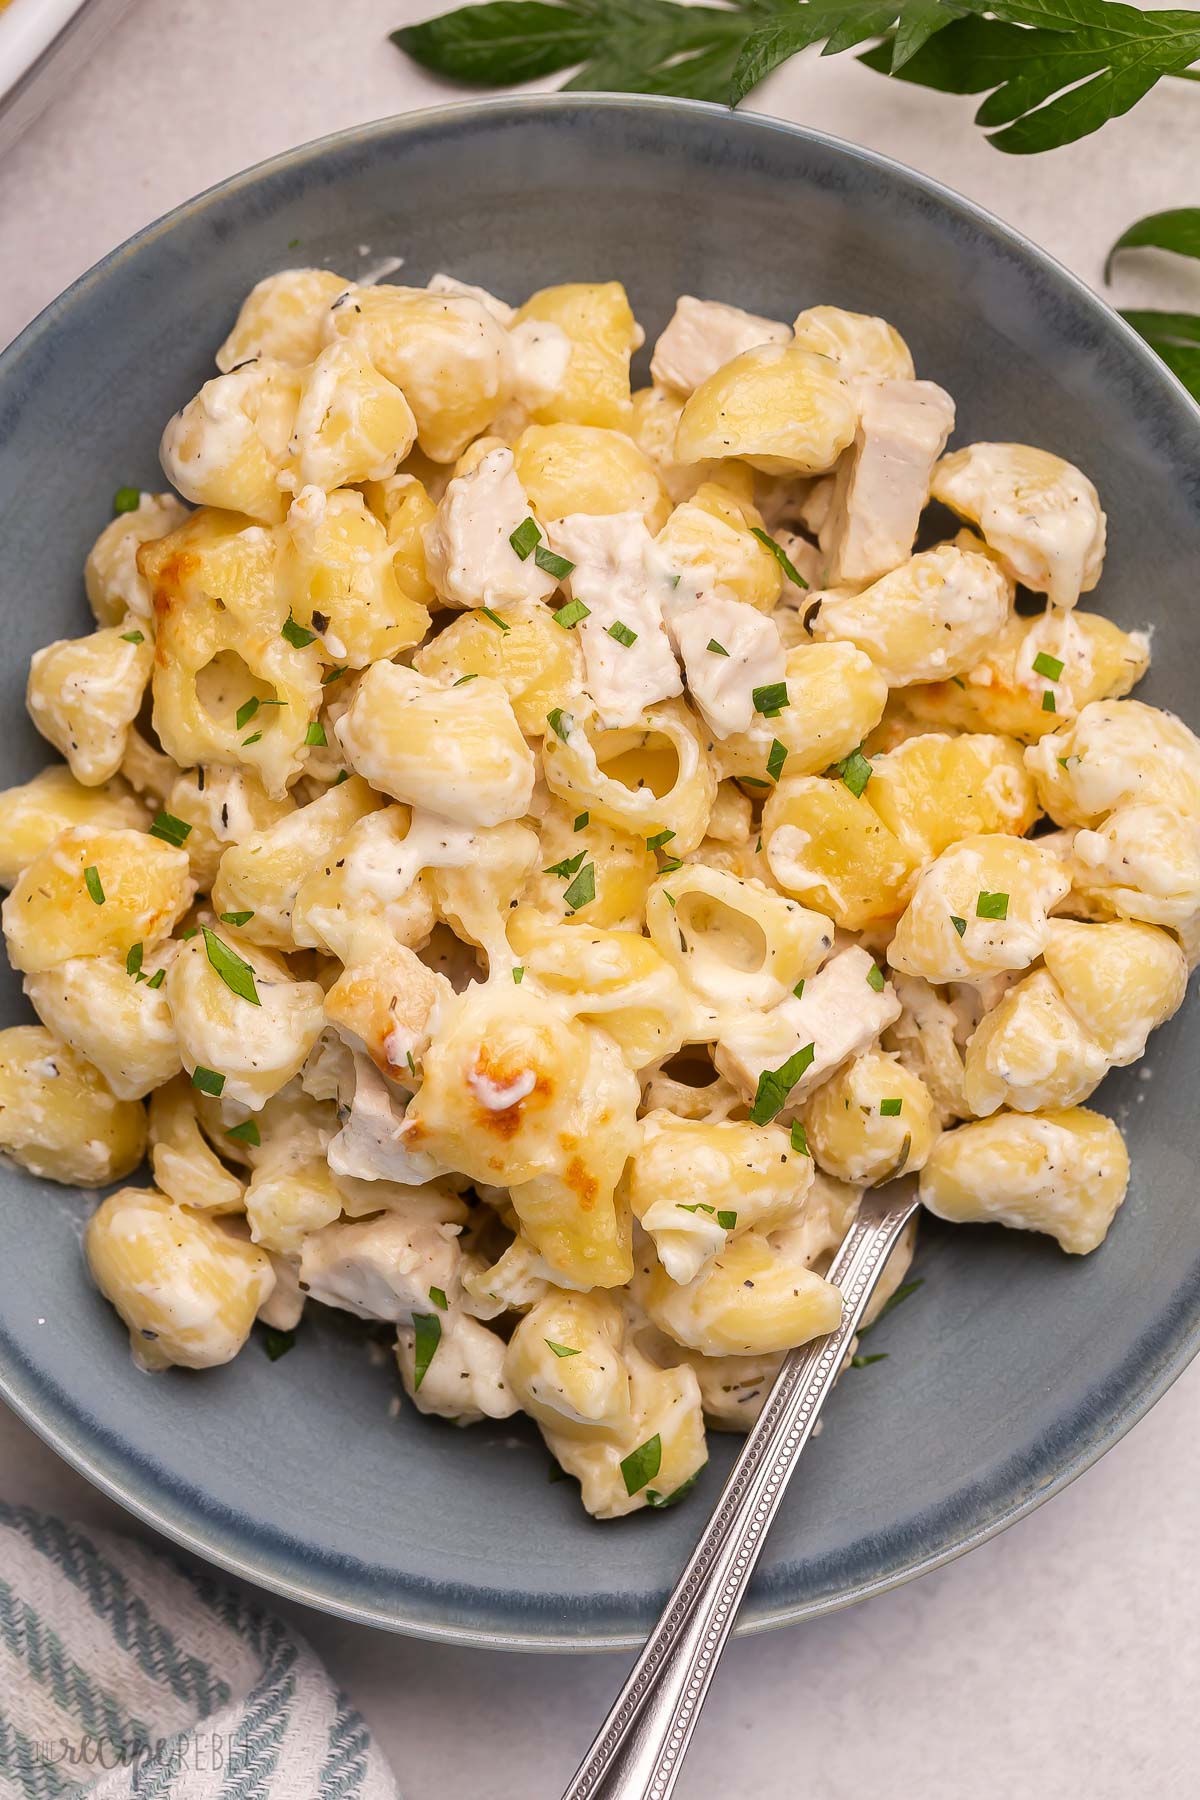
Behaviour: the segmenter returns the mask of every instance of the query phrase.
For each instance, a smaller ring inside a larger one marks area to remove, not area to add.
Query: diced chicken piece
[[[584,657],[587,689],[608,727],[632,726],[648,706],[682,692],[682,680],[663,621],[663,606],[673,589],[640,513],[627,512],[605,515],[573,514],[556,522],[552,532],[553,548],[575,565],[569,578],[570,595],[590,610],[577,626]]]
[[[467,1213],[463,1203],[447,1191],[431,1185],[412,1192],[409,1207],[361,1220],[338,1221],[309,1234],[302,1245],[299,1276],[300,1286],[315,1300],[363,1318],[398,1322],[432,1310],[431,1287],[448,1295],[455,1289],[459,1252],[456,1240]]]
[[[455,1313],[440,1319],[440,1338],[417,1387],[415,1383],[416,1330],[410,1323],[398,1325],[396,1355],[407,1393],[419,1412],[451,1419],[462,1425],[479,1422],[482,1418],[505,1419],[519,1411],[518,1404],[504,1378],[505,1341],[472,1316]]]
[[[725,1028],[714,1050],[715,1065],[751,1100],[763,1073],[780,1069],[791,1057],[812,1045],[813,1058],[791,1087],[781,1110],[784,1117],[792,1115],[801,1100],[824,1082],[843,1062],[867,1050],[900,1015],[900,1003],[871,956],[857,945],[837,954],[815,975],[806,981],[800,998],[790,997],[767,1013],[746,1015]]]
[[[933,469],[954,426],[955,406],[950,396],[933,381],[894,380],[863,387],[860,398],[860,419],[855,443],[839,468],[829,511],[820,531],[821,548],[829,556],[830,582],[872,582],[905,562],[911,554],[921,512],[928,501]]]
[[[779,631],[773,619],[741,601],[712,598],[669,614],[668,631],[686,672],[688,691],[712,733],[721,738],[750,729],[755,713],[753,691],[786,679],[786,657]]]
[[[785,343],[793,337],[790,325],[760,317],[728,304],[683,295],[679,297],[672,319],[655,344],[651,362],[651,375],[655,382],[689,395],[718,369],[744,351],[765,343]]]
[[[522,600],[544,600],[557,586],[555,578],[540,568],[533,554],[521,559],[509,539],[531,514],[528,499],[516,473],[512,450],[502,446],[487,452],[469,473],[451,480],[424,535],[428,576],[445,604],[466,609],[485,605],[497,610]]]
[[[355,1091],[349,1119],[329,1145],[328,1158],[332,1172],[368,1181],[379,1180],[395,1182],[414,1187],[423,1185],[435,1177],[448,1172],[429,1155],[408,1150],[405,1145],[405,1123],[403,1113],[396,1108],[394,1092],[368,1056],[355,1055]]]

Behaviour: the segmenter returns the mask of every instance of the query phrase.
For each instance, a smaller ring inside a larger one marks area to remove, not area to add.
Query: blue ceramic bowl
[[[354,275],[388,252],[405,257],[401,279],[419,284],[440,267],[516,301],[544,283],[619,277],[651,342],[683,290],[786,318],[815,301],[886,314],[912,345],[918,368],[957,398],[958,438],[1025,439],[1077,460],[1097,482],[1110,516],[1110,553],[1097,604],[1126,626],[1153,624],[1155,660],[1144,696],[1195,716],[1200,548],[1200,415],[1168,372],[1107,307],[1037,249],[960,198],[878,157],[798,128],[695,103],[570,96],[474,103],[367,126],[301,149],[223,185],[140,234],[57,300],[0,360],[0,507],[5,522],[2,783],[27,779],[47,758],[21,703],[29,654],[44,641],[87,629],[80,566],[120,484],[159,485],[156,447],[162,423],[203,381],[242,296],[265,273],[306,261]],[[316,1311],[287,1359],[273,1364],[253,1342],[233,1366],[203,1374],[139,1375],[118,1321],[89,1283],[78,1241],[88,1200],[5,1167],[0,1173],[0,1385],[10,1404],[75,1466],[136,1513],[200,1553],[269,1587],[345,1616],[423,1635],[517,1648],[628,1646],[647,1628],[728,1466],[732,1441],[713,1434],[711,1462],[690,1505],[600,1526],[582,1514],[573,1484],[550,1484],[546,1454],[525,1424],[458,1429],[389,1408],[394,1372],[351,1321]],[[1131,1192],[1102,1251],[1078,1262],[1033,1236],[926,1225],[918,1261],[923,1291],[879,1330],[890,1359],[843,1380],[766,1549],[741,1622],[751,1631],[833,1608],[934,1567],[1005,1526],[1082,1472],[1159,1396],[1198,1346],[1200,1242],[1191,1088],[1200,1030],[1190,1005],[1152,1040],[1147,1083],[1132,1069],[1109,1078],[1099,1100],[1126,1128],[1134,1165]],[[5,1023],[27,1017],[17,978],[2,976]]]

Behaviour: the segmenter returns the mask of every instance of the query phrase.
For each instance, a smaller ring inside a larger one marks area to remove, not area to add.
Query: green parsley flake
[[[766,717],[776,717],[789,702],[786,682],[778,682],[752,689],[752,700],[755,711]]]
[[[227,912],[219,915],[221,922],[234,927],[241,927],[250,921],[255,915],[253,910],[243,910],[234,912]]]
[[[573,831],[577,832],[586,827],[590,821],[590,815],[588,811],[584,811],[577,815],[574,821],[573,827]]]
[[[581,621],[590,615],[590,609],[581,600],[573,599],[554,612],[552,616],[555,622],[564,629],[571,629]]]
[[[667,857],[659,866],[659,874],[664,873],[671,872],[683,866],[681,858],[673,857]]]
[[[303,648],[314,642],[316,634],[298,624],[290,612],[281,630],[281,634],[287,642],[297,649]]]
[[[814,1060],[815,1045],[811,1042],[796,1052],[775,1070],[764,1070],[759,1076],[754,1104],[750,1114],[750,1122],[756,1125],[765,1125],[773,1120],[786,1103],[791,1090]]]
[[[498,614],[488,607],[484,606],[479,609],[482,615],[503,633],[507,634],[512,629]]]
[[[547,716],[547,721],[556,735],[564,742],[568,740],[575,723],[573,716],[560,708],[554,708]]]
[[[1044,652],[1040,652],[1035,656],[1032,667],[1034,671],[1052,681],[1057,681],[1063,672],[1064,662]]]
[[[448,1302],[444,1290],[436,1286],[430,1286],[429,1295],[431,1301],[440,1311],[448,1311]]]
[[[573,562],[539,544],[534,553],[535,565],[559,581],[564,579],[572,573],[575,567]]]
[[[864,1355],[857,1354],[851,1358],[850,1367],[854,1369],[860,1369],[888,1358],[889,1353],[882,1352]]]
[[[606,628],[608,635],[624,647],[630,647],[637,640],[638,634],[622,621],[618,620]]]
[[[646,850],[655,851],[674,839],[676,833],[670,829],[665,829],[654,835],[645,839]]]
[[[564,904],[574,912],[594,900],[596,892],[595,867],[593,863],[585,863],[564,894]]]
[[[98,870],[94,865],[90,865],[84,869],[85,886],[90,897],[97,906],[102,906],[105,902],[105,894]]]
[[[216,1097],[222,1093],[226,1079],[225,1075],[199,1065],[194,1068],[191,1079],[193,1086],[205,1094]]]
[[[413,1383],[414,1393],[419,1390],[439,1345],[442,1333],[441,1323],[436,1313],[430,1314],[413,1313],[414,1337],[414,1364]]]
[[[263,734],[260,729],[243,740],[242,741],[242,747],[249,747],[261,741]]]
[[[327,672],[322,678],[321,684],[323,687],[331,684],[338,680],[348,672],[348,665],[343,665],[334,668]]]
[[[523,980],[525,971],[523,966],[516,966],[511,970],[513,983],[519,986]]]
[[[800,999],[803,995],[805,987],[805,979],[801,978],[793,989],[793,994],[795,998]]]
[[[561,1359],[572,1357],[580,1354],[579,1349],[562,1344],[547,1338],[543,1340],[551,1350],[555,1357]]]
[[[274,1327],[265,1327],[263,1339],[263,1347],[269,1359],[274,1362],[293,1348],[296,1341],[296,1334],[294,1330],[284,1330]]]
[[[762,779],[749,776],[740,776],[738,778],[744,786],[751,786],[759,788],[766,788],[771,785],[768,781]]]
[[[966,919],[956,915],[951,915],[951,922],[953,926],[960,938],[964,936],[966,928]]]
[[[541,531],[532,517],[527,517],[509,536],[510,545],[520,560],[525,561],[541,541]]]
[[[135,629],[121,634],[122,641],[125,641],[135,645],[143,643],[145,641],[143,632]]]
[[[781,741],[776,738],[772,742],[767,762],[767,771],[772,780],[778,781],[789,753],[788,748]]]
[[[165,978],[165,969],[160,968],[148,979],[147,983],[148,989],[154,990],[161,987]]]
[[[645,1493],[645,1499],[648,1506],[655,1509],[662,1509],[673,1506],[683,1499],[695,1485],[702,1471],[703,1466],[677,1487],[671,1494],[665,1496],[648,1487]]]
[[[309,724],[305,736],[305,744],[312,747],[327,747],[327,738],[324,726],[318,719]]]
[[[142,968],[144,952],[144,945],[139,941],[132,946],[128,952],[125,963],[126,973],[131,976],[136,976]]]
[[[1046,689],[1043,693],[1041,705],[1041,709],[1045,712],[1056,713],[1056,705],[1055,696],[1052,690]]]
[[[663,890],[664,896],[673,910],[676,906],[676,899],[669,891]]]
[[[138,487],[126,485],[119,488],[115,493],[113,499],[113,511],[115,516],[137,511],[140,505],[141,495]]]
[[[883,992],[886,982],[885,973],[874,962],[867,976],[867,984],[877,993]]]
[[[159,811],[150,828],[150,834],[175,847],[182,847],[192,830],[192,825],[165,811]]]
[[[342,784],[350,779],[350,774],[348,769],[342,768],[339,772],[335,780],[332,785],[335,787]]]
[[[688,1203],[676,1202],[678,1209],[687,1211],[692,1214],[702,1211],[710,1215],[715,1214],[715,1209],[712,1205],[704,1203]]]
[[[710,639],[707,646],[708,652],[728,658],[730,654],[726,648],[714,639]]]
[[[793,1121],[790,1130],[790,1140],[792,1149],[799,1154],[808,1158],[811,1154],[808,1145],[805,1126],[798,1121]]]
[[[208,926],[203,926],[203,934],[209,962],[227,988],[239,997],[256,1006],[262,1006],[257,992],[253,968],[228,947]]]
[[[661,1435],[656,1433],[621,1461],[620,1467],[628,1495],[632,1496],[640,1491],[657,1476],[661,1466],[662,1454]]]
[[[834,766],[834,772],[854,796],[861,797],[872,776],[873,768],[871,762],[863,755],[861,745],[847,757]]]
[[[982,889],[977,897],[976,910],[976,917],[1001,921],[1007,918],[1009,895],[1005,893],[990,893]]]
[[[478,675],[460,675],[457,681],[450,682],[451,687],[466,687],[468,681],[478,681]]]
[[[556,864],[545,868],[544,873],[558,876],[564,879],[571,877],[578,871],[585,859],[587,854],[586,850],[578,853],[573,857],[565,859]]]
[[[260,699],[256,696],[252,696],[237,709],[235,716],[235,725],[238,730],[244,728],[258,711],[260,706]]]
[[[719,1210],[716,1215],[718,1225],[727,1232],[736,1229],[737,1219],[737,1212],[733,1210]]]
[[[902,1099],[897,1097],[881,1098],[880,1105],[880,1117],[891,1117],[900,1116],[902,1109]]]
[[[250,1118],[226,1130],[225,1135],[232,1140],[254,1147],[261,1147],[261,1136],[257,1119]]]
[[[767,548],[781,568],[787,579],[799,588],[807,590],[809,585],[792,563],[783,549],[763,528],[751,527],[752,535]]]

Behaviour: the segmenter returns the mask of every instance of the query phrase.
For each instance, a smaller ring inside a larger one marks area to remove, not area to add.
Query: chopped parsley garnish
[[[769,550],[787,578],[801,589],[808,589],[809,585],[792,563],[783,549],[763,528],[751,527],[752,535]]]
[[[902,1099],[897,1097],[881,1098],[879,1111],[881,1117],[891,1117],[900,1116],[902,1109]]]
[[[883,992],[886,982],[886,977],[877,964],[873,964],[866,978],[869,986],[877,993]]]
[[[316,634],[297,623],[290,612],[281,630],[281,634],[289,644],[298,649],[306,647],[315,641]]]
[[[573,825],[573,831],[577,832],[586,827],[590,822],[590,816],[589,812],[585,810],[576,816]]]
[[[718,1210],[716,1216],[718,1225],[727,1232],[736,1228],[737,1220],[737,1212],[733,1210]]]
[[[976,910],[976,917],[1004,921],[1007,917],[1009,895],[1005,893],[991,893],[982,889],[977,897]]]
[[[794,997],[798,999],[802,998],[805,987],[805,979],[801,978],[792,990]]]
[[[668,1495],[664,1496],[653,1489],[648,1488],[644,1496],[648,1506],[655,1509],[662,1509],[673,1506],[683,1499],[695,1485],[702,1471],[703,1465]]]
[[[702,1211],[710,1215],[715,1214],[715,1209],[711,1204],[701,1203],[688,1203],[676,1202],[678,1209],[687,1211],[692,1214]]]
[[[165,978],[165,969],[159,968],[148,980],[146,984],[150,990],[161,988]]]
[[[284,1330],[269,1326],[264,1329],[263,1346],[269,1359],[274,1362],[293,1348],[296,1341],[296,1334],[294,1330]]]
[[[752,689],[752,700],[755,711],[766,717],[776,717],[789,702],[786,682],[777,682]]]
[[[924,1284],[924,1277],[918,1277],[911,1281],[901,1284],[885,1302],[874,1320],[860,1329],[859,1336],[863,1336],[874,1329],[887,1315],[900,1305]]]
[[[788,748],[781,741],[776,738],[772,742],[766,765],[768,774],[773,780],[777,781],[781,773],[789,753]]]
[[[666,890],[663,890],[664,896],[673,910],[676,906],[676,897]]]
[[[770,786],[769,782],[763,779],[750,776],[741,776],[737,778],[745,785],[762,788]]]
[[[440,1311],[448,1311],[448,1302],[444,1290],[436,1286],[430,1286],[429,1291],[429,1297],[431,1301]]]
[[[143,632],[135,629],[121,634],[122,641],[125,641],[135,645],[145,641]]]
[[[892,1178],[899,1176],[907,1164],[912,1142],[911,1134],[906,1134],[902,1142],[898,1159],[892,1173]]]
[[[241,927],[250,921],[255,915],[253,909],[219,914],[221,922],[236,927]]]
[[[252,696],[237,709],[235,716],[235,725],[238,730],[244,728],[258,711],[260,706],[260,700],[258,696]]]
[[[857,1354],[851,1358],[850,1365],[851,1369],[860,1369],[888,1358],[889,1353],[879,1352],[865,1355]]]
[[[208,926],[203,926],[203,934],[209,962],[227,988],[239,997],[256,1006],[262,1006],[256,987],[254,973],[250,965],[228,947]]]
[[[310,723],[307,729],[304,741],[306,745],[314,747],[327,747],[327,738],[324,726],[318,719]]]
[[[792,1149],[799,1154],[808,1158],[811,1154],[808,1145],[805,1126],[798,1121],[793,1121],[790,1130],[790,1140]]]
[[[348,769],[342,768],[339,772],[335,780],[332,785],[335,787],[342,784],[350,779],[350,773]]]
[[[413,1313],[414,1337],[414,1363],[413,1384],[414,1392],[419,1390],[439,1345],[442,1333],[441,1323],[436,1313],[428,1314]]]
[[[835,765],[833,771],[843,782],[853,795],[861,797],[872,776],[873,770],[871,762],[863,755],[861,745],[847,757]]]
[[[261,741],[263,734],[260,728],[242,741],[242,747],[249,747]]]
[[[964,936],[966,928],[966,919],[956,915],[951,915],[951,922],[953,926],[960,938]]]
[[[637,640],[638,634],[622,621],[618,620],[606,628],[608,635],[624,647],[629,647]]]
[[[564,859],[558,863],[545,868],[544,873],[558,876],[564,879],[574,875],[581,866],[587,855],[587,851],[581,851],[573,857]]]
[[[1056,713],[1056,705],[1055,696],[1052,690],[1047,689],[1043,692],[1041,704],[1041,709],[1046,712],[1052,713]]]
[[[682,859],[675,857],[668,857],[659,865],[659,873],[665,873],[672,872],[676,869],[682,867]]]
[[[193,1087],[206,1094],[215,1097],[222,1093],[226,1079],[225,1075],[197,1064],[191,1078]]]
[[[632,1496],[643,1488],[656,1477],[661,1467],[662,1453],[661,1435],[656,1433],[621,1461],[620,1467],[628,1495]]]
[[[330,670],[322,677],[321,686],[327,686],[338,680],[348,672],[348,665],[341,665]]]
[[[406,1060],[407,1066],[411,1074],[416,1075],[415,1064],[411,1049],[406,1052]]]
[[[150,834],[175,847],[182,847],[192,830],[192,825],[163,810],[158,813],[150,828]]]
[[[127,485],[119,488],[115,493],[113,499],[113,508],[114,516],[137,511],[140,504],[141,495],[137,487]]]
[[[759,1076],[754,1104],[750,1114],[750,1122],[758,1126],[770,1123],[786,1103],[791,1090],[814,1060],[815,1045],[810,1043],[796,1052],[775,1070],[764,1070]]]
[[[580,1354],[579,1349],[562,1344],[548,1338],[543,1340],[551,1350],[555,1357],[561,1359],[572,1357]]]
[[[503,633],[507,633],[512,629],[498,614],[488,607],[484,606],[479,609],[480,613],[491,623]]]
[[[479,678],[479,671],[475,670],[471,675],[460,675],[458,679],[450,684],[453,687],[466,687],[468,681],[477,681]]]
[[[586,862],[563,895],[565,905],[574,912],[594,900],[596,892],[595,865]]]
[[[525,971],[523,966],[515,966],[511,971],[514,984],[520,985],[523,980]]]
[[[232,1140],[254,1147],[261,1147],[261,1136],[257,1119],[249,1118],[241,1123],[227,1129],[225,1135]]]
[[[707,650],[711,653],[728,658],[730,654],[727,649],[714,638],[709,640]]]
[[[555,622],[564,629],[571,629],[582,620],[590,615],[590,609],[581,600],[573,599],[554,612],[552,616]]]
[[[554,708],[547,716],[547,720],[553,731],[563,742],[567,741],[575,723],[573,716],[560,708]]]
[[[194,926],[182,931],[180,935],[182,941],[188,941],[199,934],[199,928]]]
[[[647,850],[656,851],[675,838],[675,832],[670,829],[665,829],[654,835],[646,838],[645,842]]]
[[[1045,652],[1040,652],[1035,656],[1032,667],[1034,671],[1052,681],[1057,681],[1063,672],[1064,665],[1063,661],[1052,656]]]
[[[557,580],[562,580],[572,573],[576,564],[539,544],[534,553],[535,565]]]
[[[98,870],[94,865],[90,865],[84,869],[85,886],[90,897],[97,906],[104,905],[106,897]]]
[[[132,946],[128,952],[125,963],[126,973],[131,976],[137,976],[142,968],[144,953],[144,945],[139,941]]]
[[[541,531],[532,517],[527,517],[509,536],[510,545],[520,560],[525,561],[541,541]]]

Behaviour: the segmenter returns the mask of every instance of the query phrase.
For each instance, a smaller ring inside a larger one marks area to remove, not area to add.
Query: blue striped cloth
[[[127,1539],[67,1525],[30,1509],[0,1504],[0,1800],[309,1800],[398,1800],[393,1776],[361,1717],[335,1688],[313,1652],[283,1621],[222,1580]]]

